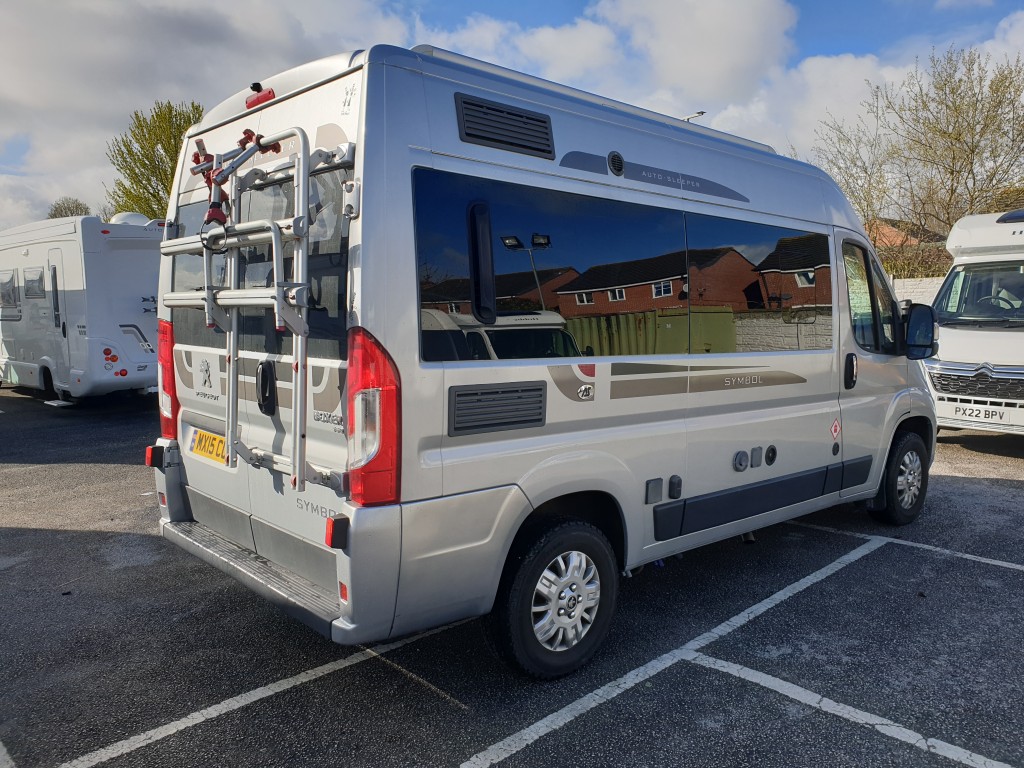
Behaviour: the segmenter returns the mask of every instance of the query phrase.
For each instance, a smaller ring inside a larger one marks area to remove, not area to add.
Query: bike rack
[[[204,309],[208,327],[218,327],[226,333],[227,385],[226,401],[226,465],[236,467],[239,456],[250,463],[290,473],[292,488],[302,493],[307,479],[319,483],[329,483],[329,473],[306,465],[306,418],[308,390],[308,334],[307,311],[309,296],[308,257],[310,219],[309,190],[311,164],[321,164],[335,155],[318,150],[311,158],[307,136],[301,128],[294,127],[264,138],[246,130],[236,149],[220,154],[208,155],[201,141],[190,173],[204,176],[211,191],[206,223],[218,224],[203,234],[163,241],[160,249],[163,255],[203,252],[205,282],[202,291],[183,291],[164,294],[163,301],[166,307],[188,307]],[[237,436],[240,369],[238,363],[239,311],[242,307],[272,307],[277,330],[291,332],[293,342],[290,362],[293,370],[292,441],[290,457],[243,445]],[[267,176],[263,171],[251,171],[240,179],[236,172],[257,152],[280,151],[280,141],[293,138],[298,146],[294,158],[294,218],[275,221],[269,220],[239,221],[241,195],[245,188]],[[241,248],[269,243],[272,251],[272,279],[270,288],[239,288],[239,259]],[[226,288],[214,285],[212,257],[224,254],[226,259]],[[294,243],[291,275],[285,275],[283,248],[286,243]],[[229,181],[230,215],[222,213],[222,186]],[[353,148],[349,145],[338,148],[346,160],[350,159]]]

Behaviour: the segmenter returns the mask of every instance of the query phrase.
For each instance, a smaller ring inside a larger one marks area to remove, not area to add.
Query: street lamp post
[[[526,247],[516,235],[503,236],[499,236],[505,248],[511,251],[526,251],[530,257],[531,267],[535,281],[542,310],[546,310],[546,307],[533,254],[534,250],[548,249],[551,245],[551,240],[549,235],[545,235],[534,233],[531,238],[531,247]]]

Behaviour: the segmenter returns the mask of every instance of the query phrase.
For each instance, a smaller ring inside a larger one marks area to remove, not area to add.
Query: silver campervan
[[[152,449],[164,536],[249,586],[341,644],[367,643],[485,613],[501,654],[535,677],[550,678],[575,670],[594,654],[610,628],[620,575],[658,558],[844,502],[864,501],[884,521],[907,524],[923,508],[936,422],[920,359],[934,352],[934,318],[928,306],[900,307],[852,208],[828,175],[765,146],[433,48],[378,47],[324,59],[266,79],[215,107],[185,137],[170,201],[159,297],[162,437]]]

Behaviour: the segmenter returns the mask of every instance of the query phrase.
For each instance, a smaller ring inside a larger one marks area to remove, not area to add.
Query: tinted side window
[[[692,353],[749,352],[829,349],[832,345],[832,287],[828,238],[824,234],[698,214],[686,214],[689,271],[684,288],[690,310],[690,344]]]
[[[422,348],[431,350],[430,359],[435,359],[439,346],[431,337],[457,331],[464,335],[486,331],[497,357],[574,356],[589,347],[595,355],[679,354],[688,352],[685,297],[682,292],[685,275],[683,216],[680,212],[418,168],[414,173],[415,230],[420,289]],[[494,324],[483,325],[471,314],[468,216],[471,203],[486,202],[489,213],[498,318]],[[441,359],[477,359],[481,345],[446,345],[455,355],[461,348],[467,356],[450,356]]]

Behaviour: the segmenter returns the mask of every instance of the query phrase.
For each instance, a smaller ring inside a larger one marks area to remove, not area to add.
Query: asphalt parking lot
[[[336,647],[235,582],[159,537],[151,471],[141,465],[143,452],[159,430],[152,398],[109,397],[63,409],[4,387],[0,399],[0,766],[385,765],[988,766],[1024,764],[1024,437],[968,432],[942,433],[925,511],[913,526],[884,528],[850,507],[839,507],[758,532],[754,544],[731,539],[646,568],[623,583],[610,640],[585,670],[555,683],[533,683],[508,670],[489,652],[477,620],[363,649]]]

